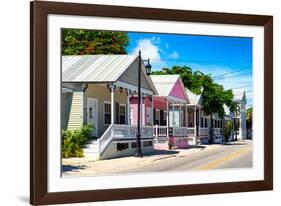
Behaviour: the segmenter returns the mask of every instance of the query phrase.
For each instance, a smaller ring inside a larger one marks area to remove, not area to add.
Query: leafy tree
[[[129,38],[127,33],[121,32],[101,31],[97,31],[77,29],[62,29],[62,55],[72,55],[95,54],[127,54],[126,48],[129,44]]]
[[[210,131],[210,143],[212,143],[213,139],[213,122],[212,120],[213,114],[218,114],[219,118],[223,118],[225,114],[224,108],[224,104],[231,108],[232,110],[233,106],[233,97],[232,90],[224,90],[223,86],[213,82],[213,79],[208,75],[204,75],[202,82],[203,89],[202,94],[202,101],[203,111],[206,116],[209,115],[211,120]]]

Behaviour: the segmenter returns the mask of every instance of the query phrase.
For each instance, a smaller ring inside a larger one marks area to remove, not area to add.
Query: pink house
[[[190,102],[188,97],[184,86],[179,75],[149,75],[157,91],[158,95],[150,96],[143,96],[141,100],[142,104],[141,111],[142,109],[141,115],[142,125],[153,125],[154,145],[154,149],[169,149],[173,147],[178,148],[188,148],[188,136],[194,136],[194,129],[189,130],[187,126],[188,117],[187,116],[188,112],[187,106]],[[131,98],[131,124],[136,126],[137,120],[137,101],[138,97],[136,96]]]

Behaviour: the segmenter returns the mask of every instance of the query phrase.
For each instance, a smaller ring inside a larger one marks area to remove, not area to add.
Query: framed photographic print
[[[273,190],[273,16],[144,8],[36,1],[31,3],[31,83],[31,148],[31,204],[36,205],[176,196],[267,190]]]

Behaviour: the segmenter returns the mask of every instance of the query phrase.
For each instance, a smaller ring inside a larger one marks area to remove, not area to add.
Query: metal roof
[[[231,91],[233,91],[234,99],[233,97],[234,102],[239,102],[244,101],[246,104],[246,94],[244,89],[236,89]]]
[[[189,98],[191,106],[192,105],[198,105],[200,104],[201,96],[202,95],[197,95],[192,92],[188,89],[186,87],[186,92]]]
[[[150,75],[150,77],[156,88],[159,96],[169,96],[170,93],[175,84],[179,77],[179,75]]]
[[[139,56],[135,55],[73,55],[69,56],[62,56],[62,81],[65,82],[116,82],[118,79],[126,70],[133,62]]]
[[[228,106],[224,104],[223,106],[225,114],[226,115],[230,115],[230,110]]]

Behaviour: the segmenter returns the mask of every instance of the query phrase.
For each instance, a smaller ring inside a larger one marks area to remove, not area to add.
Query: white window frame
[[[111,117],[111,111],[112,113],[111,108],[111,102],[107,101],[104,101],[103,104],[103,118],[104,122],[103,120],[104,125],[110,125],[111,123],[111,118],[110,119],[110,124],[107,124],[105,121],[106,117],[105,119],[105,113],[106,115],[105,110],[105,106],[106,104],[110,105],[110,114],[109,112],[110,116]]]
[[[155,109],[155,120],[158,120],[158,125],[162,124],[160,122],[160,109]],[[157,112],[159,114],[159,118],[156,117],[158,117]]]
[[[127,105],[125,104],[119,104],[119,124],[122,124],[120,123],[121,121],[121,115],[120,110],[121,112],[120,108],[123,107],[125,108],[124,111],[124,115],[123,115],[125,118],[125,123],[122,125],[126,124],[126,116],[127,118],[126,112],[127,110],[125,109],[127,109]]]

